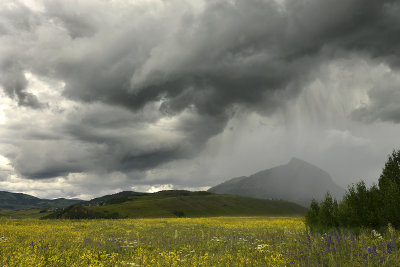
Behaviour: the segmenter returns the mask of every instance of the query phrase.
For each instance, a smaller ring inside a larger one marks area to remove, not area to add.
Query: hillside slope
[[[29,209],[36,208],[34,209],[49,208],[55,208],[66,207],[78,203],[83,201],[81,200],[71,199],[67,199],[61,198],[52,200],[46,199],[41,199],[27,194],[19,193],[13,193],[4,191],[0,191],[0,209],[6,209],[10,210],[15,209]]]
[[[121,197],[116,197],[99,206],[91,206],[90,202],[71,206],[62,211],[56,212],[45,218],[70,218],[74,219],[87,218],[145,218],[168,217],[196,217],[219,216],[293,216],[305,214],[305,209],[297,204],[284,201],[258,199],[229,195],[220,195],[207,192],[192,192],[180,190],[173,190],[169,191],[163,191],[155,193],[125,195]]]
[[[308,206],[312,198],[320,200],[324,197],[328,190],[333,196],[339,199],[344,195],[345,190],[334,182],[329,174],[321,169],[311,164],[297,158],[293,158],[288,164],[276,167],[259,172],[248,177],[244,177],[234,178],[209,189],[209,192],[221,194],[230,194],[257,198],[274,199],[281,199],[297,203],[304,206]]]

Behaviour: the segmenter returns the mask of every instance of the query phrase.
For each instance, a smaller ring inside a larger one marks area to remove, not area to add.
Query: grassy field
[[[215,217],[209,218],[130,219],[110,220],[58,220],[12,219],[0,218],[0,266],[305,266],[392,266],[400,264],[400,256],[398,249],[400,234],[392,228],[381,234],[373,231],[365,230],[358,235],[336,232],[321,234],[310,234],[305,229],[303,218],[265,217]]]
[[[258,199],[231,195],[219,195],[213,194],[199,195],[177,196],[174,194],[169,195],[155,195],[139,197],[135,200],[122,203],[95,207],[90,207],[95,211],[101,213],[111,213],[116,212],[123,217],[145,217],[143,218],[177,217],[174,213],[179,212],[185,217],[201,217],[224,216],[264,216],[269,215],[276,216],[305,214],[306,209],[294,203],[275,200]]]
[[[18,210],[4,209],[0,209],[0,219],[1,217],[17,219],[35,218],[39,219],[40,218],[47,215],[51,214],[51,212],[45,211],[45,212],[41,209],[26,209]]]
[[[72,219],[103,218],[113,219],[120,218],[157,218],[180,217],[205,217],[228,216],[304,216],[306,212],[306,208],[294,203],[278,200],[259,199],[230,195],[222,195],[205,192],[192,192],[180,190],[170,190],[150,194],[114,196],[114,197],[107,196],[107,201],[92,200],[90,202],[72,206],[49,215],[47,218],[68,218]]]

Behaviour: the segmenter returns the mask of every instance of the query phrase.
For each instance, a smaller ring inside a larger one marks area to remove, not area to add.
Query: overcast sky
[[[0,190],[26,193],[45,198],[66,197],[89,198],[123,190],[150,191],[175,188],[204,189],[236,176],[249,175],[258,171],[286,163],[294,156],[312,163],[329,172],[337,183],[343,187],[363,179],[369,184],[377,181],[389,153],[400,145],[400,3],[394,0],[143,0],[2,0],[0,7]]]

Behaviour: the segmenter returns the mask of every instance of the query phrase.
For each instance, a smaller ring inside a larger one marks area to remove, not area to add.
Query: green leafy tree
[[[312,229],[313,230],[319,228],[319,209],[320,211],[319,203],[314,199],[312,199],[310,206],[310,208],[308,209],[305,217],[306,225]]]
[[[374,185],[368,188],[363,181],[349,187],[343,199],[339,204],[328,193],[323,201],[319,204],[315,201],[312,202],[306,217],[306,223],[312,228],[327,229],[339,226],[350,227],[366,227],[375,228],[385,227],[389,222],[395,227],[400,227],[400,150],[395,150],[389,156],[381,175],[379,179],[378,185]]]
[[[332,197],[329,192],[327,193],[326,193],[324,201],[321,202],[319,212],[319,217],[318,215],[320,225],[325,227],[329,229],[330,228],[334,228],[338,226],[338,218],[336,217],[338,213],[338,204],[336,200],[332,198]]]
[[[392,186],[395,184],[400,190],[400,150],[394,150],[391,155],[389,155],[388,159],[382,172],[379,179],[379,188],[384,190],[388,187]]]
[[[387,225],[387,221],[384,218],[382,209],[384,205],[384,202],[382,198],[382,195],[377,185],[374,184],[369,190],[368,193],[368,208],[367,215],[368,227],[376,228]]]
[[[389,156],[381,175],[379,179],[379,190],[381,195],[383,216],[386,224],[390,222],[393,226],[398,227],[400,226],[400,150],[395,150]]]
[[[396,228],[400,226],[400,191],[395,181],[390,180],[385,182],[385,186],[381,188],[382,203],[383,203],[382,207],[381,207],[385,224],[389,223],[390,222]]]
[[[363,181],[361,181],[355,185],[349,186],[349,187],[340,205],[339,212],[339,221],[341,225],[352,227],[362,226],[371,227],[378,227],[381,223],[380,215],[379,209],[382,207],[379,207],[380,203],[380,194],[378,189],[375,185],[368,189]]]

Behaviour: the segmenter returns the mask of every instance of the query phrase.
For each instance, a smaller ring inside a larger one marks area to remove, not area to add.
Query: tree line
[[[394,150],[388,157],[377,184],[375,184],[368,188],[363,181],[349,186],[342,200],[339,202],[327,193],[324,200],[320,203],[315,200],[312,201],[306,215],[306,225],[313,230],[323,230],[342,227],[347,228],[352,228],[365,227],[377,229],[386,227],[389,223],[396,228],[400,227],[400,150]]]

